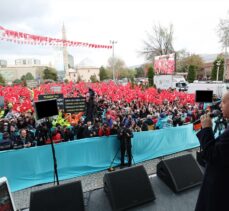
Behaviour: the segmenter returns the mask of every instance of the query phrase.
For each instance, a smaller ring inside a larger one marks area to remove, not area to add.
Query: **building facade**
[[[100,81],[99,72],[99,68],[95,67],[78,67],[77,70],[78,78],[79,76],[80,80],[87,82],[91,82],[91,77],[94,76],[95,76],[95,78],[99,81]]]
[[[93,75],[96,79],[96,80],[100,81],[99,72],[100,72],[99,67],[96,66],[94,62],[90,59],[88,58],[84,58],[76,67],[76,69],[69,69],[66,71],[65,78],[66,79],[69,81],[77,82],[80,81],[91,82],[91,78]]]
[[[69,69],[66,71],[65,78],[66,79],[69,81],[75,82],[82,81],[87,82],[91,82],[91,77],[94,76],[98,81],[100,80],[99,75],[99,68],[87,67],[89,68],[81,67],[83,68],[73,69]]]
[[[7,61],[5,60],[0,60],[0,67],[7,67]]]
[[[15,60],[15,66],[39,66],[41,65],[41,61],[37,59],[30,59],[26,58],[24,59],[19,59]]]
[[[0,68],[0,74],[3,76],[7,83],[8,82],[12,82],[17,79],[20,79],[22,76],[28,74],[26,73],[31,73],[33,75],[34,79],[38,79],[38,80],[42,78],[42,75],[45,68],[48,68],[45,66],[40,66],[34,67],[36,66],[30,67],[25,67],[19,66],[21,67],[13,66],[15,67],[11,66],[13,67],[8,67]]]
[[[68,54],[68,68],[74,68],[74,57],[72,55]]]

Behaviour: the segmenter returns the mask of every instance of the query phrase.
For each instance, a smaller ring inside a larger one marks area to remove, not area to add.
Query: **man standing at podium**
[[[201,118],[202,129],[197,135],[203,150],[202,155],[203,158],[206,162],[206,168],[204,177],[202,185],[200,191],[196,206],[196,211],[210,211],[229,210],[229,162],[229,127],[226,128],[224,132],[220,136],[215,139],[212,128],[212,121],[209,114],[204,114]],[[229,116],[229,91],[223,97],[220,106],[222,110],[223,117],[228,120]]]

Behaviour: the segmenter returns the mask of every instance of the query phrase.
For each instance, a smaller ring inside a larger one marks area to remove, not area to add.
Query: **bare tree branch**
[[[218,32],[219,40],[222,45],[223,49],[224,48],[229,46],[229,12],[228,10],[227,17],[224,19],[220,19],[220,21],[218,25],[218,30],[217,30]]]
[[[147,40],[144,40],[143,43],[143,50],[139,53],[146,58],[146,60],[152,61],[153,60],[155,56],[167,54],[174,52],[173,43],[173,27],[172,23],[169,27],[170,28],[162,27],[159,23],[158,25],[154,25],[151,32],[147,32]]]

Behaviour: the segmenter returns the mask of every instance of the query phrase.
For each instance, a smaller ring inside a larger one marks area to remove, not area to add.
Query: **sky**
[[[174,40],[173,44],[175,51],[183,49],[194,54],[216,54],[222,52],[222,50],[217,33],[217,27],[219,20],[226,17],[229,10],[229,0],[32,0],[5,0],[1,2],[0,11],[0,26],[9,29],[26,33],[57,38],[62,38],[61,28],[64,22],[68,40],[91,43],[109,45],[111,40],[118,41],[114,48],[114,54],[125,62],[126,66],[131,66],[143,64],[146,59],[138,53],[143,49],[143,41],[147,39],[147,32],[151,32],[154,25],[159,24],[168,28],[171,23],[174,27]],[[0,59],[6,59],[9,65],[14,64],[14,59],[25,58],[35,58],[40,59],[42,64],[51,64],[58,69],[63,69],[63,65],[61,49],[56,48],[49,46],[37,46],[16,44],[4,41],[0,41]],[[112,55],[112,50],[76,47],[69,47],[68,51],[74,58],[75,64],[79,64],[83,59],[88,58],[97,66],[106,66],[108,60]]]

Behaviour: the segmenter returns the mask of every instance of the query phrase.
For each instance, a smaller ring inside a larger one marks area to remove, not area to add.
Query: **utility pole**
[[[217,74],[216,81],[218,81],[219,71],[220,66],[221,62],[219,59],[216,63],[217,69]]]
[[[110,43],[112,44],[112,67],[113,79],[114,83],[116,81],[115,76],[115,67],[114,54],[114,44],[117,44],[117,41],[111,40],[110,39]]]
[[[226,77],[228,73],[227,72],[227,60],[228,56],[227,55],[227,48],[229,44],[228,41],[229,39],[229,35],[228,32],[226,36],[225,47],[224,62],[224,69],[223,78],[223,82],[224,82]],[[228,80],[228,77],[227,78]]]
[[[64,67],[65,75],[68,68],[69,68],[68,65],[69,61],[68,63],[68,55],[67,46],[64,45],[64,42],[63,45],[63,59]],[[66,32],[64,23],[63,22],[62,33],[62,38],[63,40],[67,40]]]

